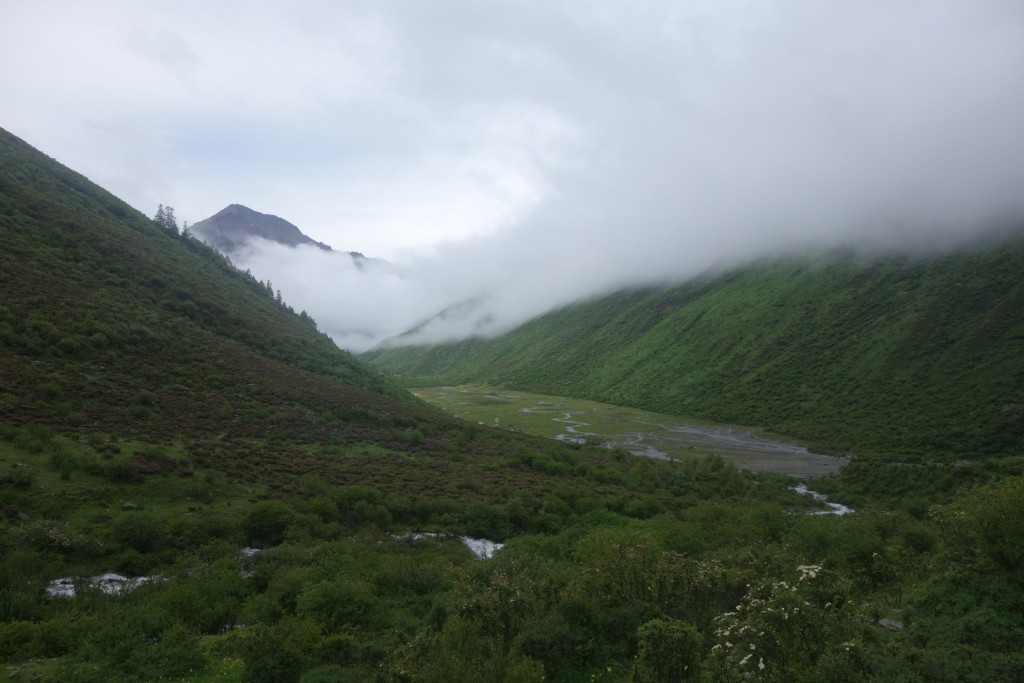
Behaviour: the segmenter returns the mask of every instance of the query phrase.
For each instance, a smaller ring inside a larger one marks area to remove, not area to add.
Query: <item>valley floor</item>
[[[805,447],[779,437],[762,435],[752,428],[689,420],[657,413],[590,401],[501,389],[483,385],[415,388],[413,392],[417,397],[450,413],[466,420],[575,443],[599,443],[611,447],[622,447],[634,454],[661,459],[676,459],[696,455],[716,454],[739,468],[756,472],[774,472],[802,478],[835,474],[847,463],[846,459],[813,453]]]

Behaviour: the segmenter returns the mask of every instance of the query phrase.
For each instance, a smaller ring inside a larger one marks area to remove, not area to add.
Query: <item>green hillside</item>
[[[227,259],[191,237],[161,227],[78,174],[52,161],[10,134],[0,131],[0,271],[0,419],[16,443],[37,444],[63,436],[110,451],[118,441],[146,442],[187,452],[190,466],[207,467],[288,495],[300,488],[297,479],[317,477],[322,485],[372,484],[381,493],[399,495],[410,509],[440,501],[457,527],[464,506],[503,503],[510,497],[509,485],[492,460],[539,447],[549,457],[568,458],[567,449],[549,442],[466,424],[424,404],[338,348],[305,313],[295,314],[267,285],[234,268]],[[515,482],[526,501],[563,480],[537,467],[538,476]],[[594,459],[615,462],[609,453],[596,450]],[[455,486],[460,477],[478,482],[472,486]]]
[[[744,474],[717,458],[683,457],[670,462],[525,436],[456,420],[426,406],[337,348],[269,288],[187,235],[166,229],[19,140],[0,130],[0,659],[6,679],[72,682],[129,681],[312,683],[330,681],[606,681],[1009,681],[1023,678],[1024,478],[948,467],[942,476],[985,484],[940,498],[927,487],[899,504],[862,492],[855,514],[834,518],[784,476]],[[483,540],[506,542],[491,558],[473,555]],[[95,579],[110,571],[124,576],[101,584]],[[933,470],[913,469],[922,485]]]
[[[391,375],[426,376],[445,382],[480,382],[754,426],[803,439],[828,452],[883,455],[904,460],[1019,455],[1024,447],[1024,240],[1004,239],[973,251],[928,259],[835,257],[826,261],[792,260],[760,264],[673,287],[626,291],[552,312],[493,340],[475,339],[441,346],[392,348],[372,351],[362,357]]]

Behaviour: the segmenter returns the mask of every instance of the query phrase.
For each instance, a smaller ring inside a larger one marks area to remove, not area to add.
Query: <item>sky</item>
[[[0,125],[151,215],[159,204],[174,206],[179,220],[198,222],[234,202],[287,219],[316,240],[389,262],[358,271],[342,256],[258,243],[239,264],[275,284],[294,308],[307,310],[340,345],[358,352],[459,304],[421,331],[424,340],[500,331],[553,307],[629,284],[679,280],[763,256],[848,245],[872,249],[939,249],[966,243],[994,224],[1017,220],[1024,210],[1024,8],[1020,0],[869,0],[831,4],[816,0],[650,0],[571,2],[567,0],[358,0],[36,1],[0,3]]]

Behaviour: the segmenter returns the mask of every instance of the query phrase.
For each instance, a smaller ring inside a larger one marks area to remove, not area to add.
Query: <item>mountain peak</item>
[[[306,235],[295,225],[277,216],[258,212],[241,204],[231,204],[216,214],[191,226],[191,232],[204,242],[224,253],[230,255],[239,251],[253,238],[260,238],[293,247],[304,245],[315,246],[325,251],[333,251],[330,246],[312,239]]]

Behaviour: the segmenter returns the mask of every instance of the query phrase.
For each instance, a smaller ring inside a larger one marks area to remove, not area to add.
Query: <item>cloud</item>
[[[370,348],[383,340],[401,333],[462,298],[470,287],[478,287],[481,281],[471,276],[469,285],[454,271],[449,270],[450,264],[431,259],[403,266],[373,259],[356,264],[347,252],[327,252],[312,246],[289,247],[262,239],[254,239],[232,259],[238,268],[249,269],[260,279],[269,279],[274,289],[281,291],[286,302],[297,310],[304,310],[315,318],[320,329],[329,334],[341,347],[357,352]]]
[[[252,270],[279,282],[286,298],[335,330],[335,338],[373,340],[419,322],[453,302],[478,300],[491,329],[625,283],[681,277],[766,254],[847,243],[889,248],[960,244],[990,222],[1019,218],[1024,200],[1024,78],[1024,5],[1014,0],[825,3],[809,0],[590,2],[501,0],[483,5],[458,0],[270,3],[77,3],[43,1],[11,6],[0,29],[0,58],[25,66],[0,73],[2,124],[150,213],[157,203],[174,205],[183,219],[200,220],[235,202],[284,217],[318,240],[392,260],[395,271],[357,274],[321,255],[265,249]]]

